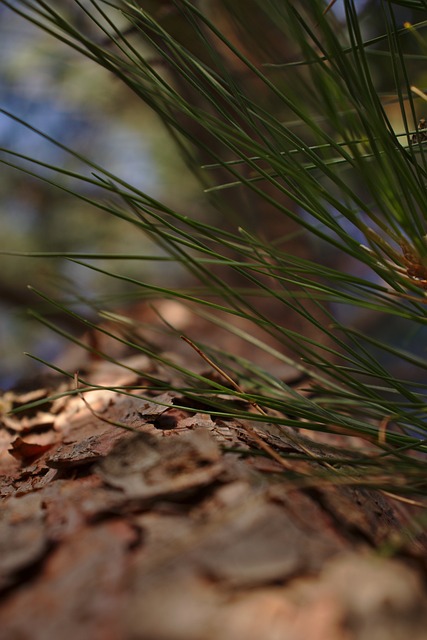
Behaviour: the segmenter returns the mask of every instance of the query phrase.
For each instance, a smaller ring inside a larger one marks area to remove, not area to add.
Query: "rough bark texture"
[[[50,393],[53,389],[41,389],[25,394],[10,393],[3,396],[2,453],[0,460],[2,507],[0,519],[0,627],[2,640],[76,640],[308,640],[421,640],[427,636],[427,591],[425,585],[426,546],[421,536],[411,538],[404,533],[408,518],[400,503],[377,491],[324,485],[299,488],[292,473],[309,473],[311,464],[292,458],[292,448],[298,445],[260,427],[256,434],[248,425],[234,421],[227,422],[193,410],[166,407],[171,404],[185,405],[185,397],[153,391],[152,401],[135,391],[131,397],[101,390],[85,394],[90,407],[78,396],[62,398],[23,414],[7,415],[6,410]],[[140,357],[125,364],[141,371],[141,377],[103,362],[93,363],[86,377],[96,384],[133,385],[143,383],[144,372],[159,375],[148,358]],[[285,470],[275,460],[255,455],[257,436],[276,450],[290,451]],[[382,557],[377,551],[392,543],[401,549],[393,558]],[[129,432],[108,422],[119,422],[137,431]]]

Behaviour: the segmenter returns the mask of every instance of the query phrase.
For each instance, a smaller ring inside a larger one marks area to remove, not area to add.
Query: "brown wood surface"
[[[299,440],[290,441],[259,425],[256,434],[276,450],[291,452],[283,469],[273,458],[257,456],[253,430],[243,423],[220,420],[196,410],[168,409],[167,403],[185,404],[185,396],[135,391],[133,397],[102,390],[85,394],[88,405],[78,396],[62,398],[21,414],[6,414],[9,409],[50,394],[53,387],[22,393],[9,392],[2,397],[1,455],[0,459],[2,507],[0,517],[0,637],[4,640],[136,640],[358,640],[423,640],[427,633],[426,548],[422,533],[407,535],[408,516],[403,505],[378,491],[312,482],[300,489],[292,473],[312,473],[320,463],[291,459]],[[91,362],[85,377],[96,384],[134,385],[143,382],[144,370],[152,373],[156,366],[145,357],[133,358],[126,363],[141,370],[141,376],[104,362]],[[136,431],[127,431],[108,422],[120,422]],[[393,558],[384,554],[391,544],[396,550]]]

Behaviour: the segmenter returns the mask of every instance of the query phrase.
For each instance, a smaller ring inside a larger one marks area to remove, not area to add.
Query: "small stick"
[[[194,343],[190,339],[183,335],[181,335],[181,339],[183,340],[210,366],[219,374],[238,392],[243,394],[244,390],[223,370],[214,362]],[[260,413],[265,416],[269,415],[256,403],[252,401],[248,402]]]
[[[337,0],[331,0],[331,1],[328,5],[324,10],[322,14],[323,15],[324,15],[332,8],[336,1]]]
[[[140,431],[123,423],[114,421],[107,418],[101,415],[94,410],[84,397],[83,393],[79,391],[78,371],[74,373],[74,380],[75,388],[79,396],[91,414],[96,418],[109,425],[114,426],[136,433],[140,434]]]
[[[289,470],[294,470],[294,465],[290,464],[281,456],[256,433],[255,429],[242,422],[243,427],[246,431],[253,439],[259,447],[267,453],[277,462],[283,467]],[[240,386],[224,371],[215,363],[195,344],[191,340],[182,334],[181,339],[187,343],[200,357],[230,384],[237,391],[243,394],[244,392]],[[263,416],[268,417],[268,415],[257,403],[249,401],[250,404]]]
[[[389,416],[385,416],[381,421],[379,425],[378,434],[378,442],[383,445],[386,444],[386,436],[387,428],[392,417],[390,414]]]

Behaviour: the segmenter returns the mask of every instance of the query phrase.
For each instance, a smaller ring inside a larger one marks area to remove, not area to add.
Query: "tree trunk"
[[[127,396],[105,390],[85,394],[86,404],[79,396],[68,396],[11,417],[6,411],[63,388],[3,395],[2,458],[0,542],[1,587],[0,622],[2,640],[223,640],[345,640],[424,640],[427,623],[427,594],[425,586],[425,541],[411,521],[403,505],[382,492],[321,481],[322,462],[305,462],[298,459],[300,436],[261,425],[255,429],[240,421],[224,421],[209,415],[209,406],[193,408],[186,398],[169,392]],[[144,373],[160,376],[157,366],[141,355],[125,363],[141,372],[140,376],[108,363],[95,362],[84,375],[91,383],[109,385],[144,385]],[[267,455],[269,449],[284,456],[282,464]],[[313,453],[333,448],[313,444]],[[172,403],[189,409],[167,408]],[[260,439],[267,452],[258,448]]]

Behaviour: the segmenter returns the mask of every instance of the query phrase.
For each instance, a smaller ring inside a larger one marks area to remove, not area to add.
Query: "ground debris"
[[[113,452],[98,465],[95,472],[109,485],[121,489],[128,498],[138,500],[138,503],[169,498],[188,497],[201,488],[206,487],[216,481],[224,470],[218,447],[206,431],[199,429],[176,438],[159,439],[152,435],[142,433],[120,443]]]
[[[257,433],[276,450],[288,455],[289,471],[259,452],[241,422],[210,416],[208,407],[191,405],[183,394],[133,389],[129,394],[104,389],[86,394],[87,405],[76,395],[62,398],[46,421],[27,431],[19,426],[19,414],[14,414],[14,425],[5,419],[0,433],[3,507],[0,516],[0,624],[2,640],[48,640],[52,638],[92,640],[283,640],[423,640],[427,626],[427,594],[424,571],[426,543],[407,534],[408,515],[403,507],[379,491],[321,483],[295,485],[292,468],[300,469],[298,440],[280,439],[282,434],[257,423]],[[380,558],[376,551],[400,535],[405,541],[396,559]],[[128,371],[123,379],[131,386],[137,376]],[[102,366],[97,362],[96,382],[102,384]],[[116,371],[110,367],[106,373],[109,384]],[[44,390],[30,398],[48,398]],[[17,453],[27,439],[28,450]],[[314,458],[304,468],[318,464]]]

